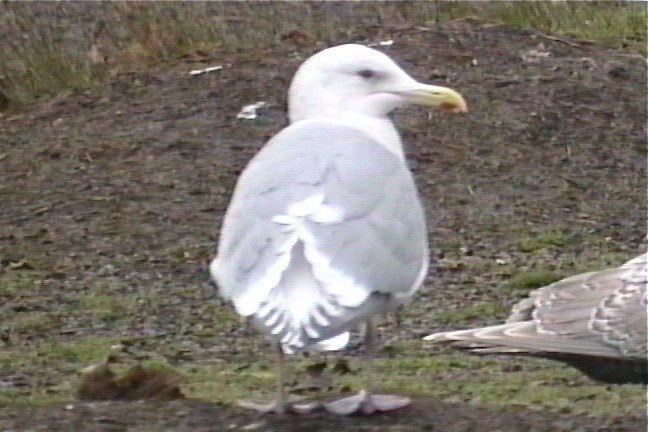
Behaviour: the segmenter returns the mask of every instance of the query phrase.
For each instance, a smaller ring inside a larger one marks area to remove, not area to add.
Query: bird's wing
[[[212,274],[219,285],[222,295],[232,300],[238,312],[244,315],[254,315],[258,322],[285,343],[322,340],[340,333],[357,316],[371,314],[368,304],[376,298],[409,296],[420,284],[427,268],[427,241],[423,212],[411,174],[400,159],[363,132],[328,121],[309,121],[308,128],[298,123],[282,131],[253,159],[240,178],[222,228],[218,256],[211,265]]]
[[[437,333],[425,339],[439,342],[457,342],[458,346],[478,348],[481,352],[550,352],[621,358],[646,358],[646,255],[642,255],[617,268],[577,275],[560,281],[532,292],[529,297],[516,305],[506,324],[462,331]]]
[[[648,309],[648,297],[647,293],[648,277],[648,266],[647,261],[648,255],[644,254],[630,261],[618,269],[618,278],[623,281],[622,285],[604,298],[592,314],[591,323],[592,330],[601,334],[605,342],[618,348],[624,357],[639,358],[645,359],[648,354]]]

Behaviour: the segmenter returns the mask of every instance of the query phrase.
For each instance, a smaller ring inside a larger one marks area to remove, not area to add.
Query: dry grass
[[[627,47],[645,52],[646,34],[646,5],[639,2],[428,2],[320,2],[314,3],[252,2],[162,2],[150,3],[126,2],[93,4],[89,3],[25,3],[3,2],[0,6],[0,49],[3,53],[3,60],[0,64],[0,91],[15,107],[68,90],[82,89],[117,72],[218,47],[231,50],[258,48],[283,42],[282,38],[293,30],[306,37],[306,43],[320,42],[333,43],[352,38],[351,32],[365,26],[406,26],[427,25],[470,16],[513,26],[585,38],[616,47]]]

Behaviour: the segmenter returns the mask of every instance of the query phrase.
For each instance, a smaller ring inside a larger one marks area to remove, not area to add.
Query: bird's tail
[[[518,322],[474,329],[438,333],[427,336],[424,340],[466,349],[480,353],[537,353],[541,352],[566,353],[616,358],[620,356],[617,350],[593,340],[568,338],[548,333],[539,333],[534,322]]]

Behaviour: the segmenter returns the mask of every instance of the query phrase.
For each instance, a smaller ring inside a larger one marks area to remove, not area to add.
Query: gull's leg
[[[371,320],[368,320],[365,338],[365,342],[367,350],[367,363],[368,370],[367,374],[366,393],[367,397],[362,407],[363,414],[370,414],[376,411],[382,412],[396,410],[409,406],[411,402],[410,398],[396,395],[374,394],[373,384],[374,382],[374,361],[377,343],[377,339],[376,330]]]
[[[275,412],[278,414],[285,414],[287,405],[287,398],[285,386],[285,355],[282,348],[280,344],[276,344],[277,352],[277,370],[277,398]]]
[[[305,402],[301,403],[295,402],[289,402],[285,387],[285,355],[280,343],[276,343],[277,357],[277,390],[276,401],[267,403],[257,403],[246,401],[239,401],[239,405],[245,408],[252,409],[261,413],[273,413],[282,415],[288,412],[299,414],[308,414],[318,409],[320,404],[316,402]]]
[[[367,377],[365,384],[365,389],[360,391],[358,394],[325,404],[325,408],[330,412],[337,414],[346,415],[357,413],[362,414],[371,414],[375,412],[380,412],[396,410],[408,406],[411,401],[409,398],[392,395],[377,395],[373,393],[374,372],[373,361],[376,344],[376,332],[372,321],[368,320],[366,324],[365,337],[364,341],[365,347],[365,369]]]

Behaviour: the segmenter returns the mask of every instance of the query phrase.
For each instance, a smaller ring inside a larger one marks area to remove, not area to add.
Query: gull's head
[[[462,96],[452,89],[420,83],[412,78],[385,54],[362,45],[348,44],[325,49],[306,60],[300,67],[294,77],[289,90],[288,110],[291,123],[308,118],[345,116],[351,114],[358,114],[381,117],[398,107],[409,104],[417,104],[452,112],[467,112],[467,105]]]

